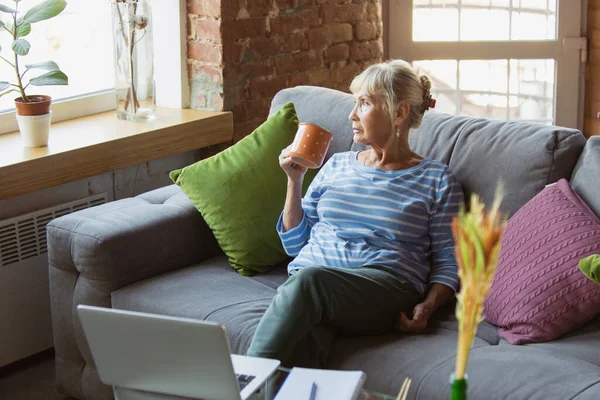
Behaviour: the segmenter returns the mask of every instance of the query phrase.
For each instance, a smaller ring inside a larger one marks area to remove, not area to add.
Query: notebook
[[[312,384],[316,383],[316,390],[313,400],[353,400],[358,398],[361,389],[366,379],[366,374],[360,371],[327,370],[295,367],[291,371],[276,396],[274,400],[307,400],[311,399],[311,394]]]

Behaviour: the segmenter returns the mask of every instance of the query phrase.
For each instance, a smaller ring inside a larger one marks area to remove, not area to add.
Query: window
[[[581,26],[581,5],[579,0],[417,0],[410,1],[396,0],[390,3],[389,53],[391,58],[402,58],[411,62],[431,78],[434,96],[438,100],[436,111],[453,114],[510,120],[523,120],[574,127],[581,127],[579,100],[581,57],[584,42],[579,38]]]
[[[110,0],[68,0],[68,5],[62,13],[51,19],[34,24],[31,32],[26,38],[31,44],[29,55],[19,58],[22,71],[25,64],[51,60],[56,62],[69,78],[69,86],[29,86],[27,94],[47,94],[53,97],[53,122],[115,109],[113,48]],[[187,72],[185,39],[186,19],[186,0],[151,0],[154,25],[155,69],[157,104],[161,106],[184,108],[188,106]],[[0,134],[18,129],[14,115],[14,98],[20,96],[14,92],[0,98]],[[12,39],[6,30],[0,29],[0,56],[12,57],[11,43]],[[0,59],[0,80],[14,81],[14,69]],[[31,0],[19,3],[20,14],[43,1]],[[0,13],[0,20],[7,21],[11,14]],[[32,70],[25,75],[34,76],[39,72]],[[173,60],[180,60],[178,68],[173,66]]]

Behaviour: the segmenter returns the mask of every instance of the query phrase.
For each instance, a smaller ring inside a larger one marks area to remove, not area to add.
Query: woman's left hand
[[[404,332],[415,333],[419,333],[423,331],[426,327],[430,316],[432,312],[431,307],[424,303],[419,303],[414,307],[413,312],[413,318],[409,319],[405,312],[401,312],[397,320],[395,325],[395,329]]]

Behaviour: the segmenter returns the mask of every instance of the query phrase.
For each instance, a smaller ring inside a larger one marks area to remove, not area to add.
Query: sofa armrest
[[[128,198],[77,212],[52,220],[47,227],[49,267],[73,272],[89,280],[101,281],[113,291],[119,288],[144,279],[199,262],[218,254],[219,247],[212,233],[197,210],[177,186],[173,185],[133,198]]]
[[[47,226],[50,291],[57,371],[57,383],[61,392],[80,398],[88,398],[82,391],[83,383],[64,371],[83,371],[83,380],[92,361],[75,311],[78,304],[85,304],[111,308],[111,293],[118,289],[142,280],[197,263],[217,255],[221,251],[211,231],[197,210],[177,186],[173,185],[135,197],[121,200],[79,211],[53,220]],[[100,390],[99,384],[90,385]],[[87,374],[90,378],[95,374]]]

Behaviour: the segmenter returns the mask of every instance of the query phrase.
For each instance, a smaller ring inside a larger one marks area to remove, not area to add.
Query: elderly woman
[[[425,328],[432,313],[453,296],[459,284],[450,223],[464,200],[461,187],[446,165],[420,156],[410,149],[408,138],[409,130],[420,126],[424,113],[432,103],[429,77],[415,73],[410,64],[399,59],[370,66],[353,80],[350,88],[357,102],[349,116],[352,123],[354,142],[370,146],[369,150],[357,152],[353,151],[335,154],[321,169],[302,198],[301,189],[306,169],[292,162],[288,155],[289,147],[280,154],[280,164],[288,178],[286,202],[277,226],[285,251],[296,258],[288,266],[289,278],[280,288],[258,325],[247,355],[278,359],[287,365],[323,366],[327,358],[331,340],[338,331],[354,334],[376,334],[395,330],[418,333]]]

